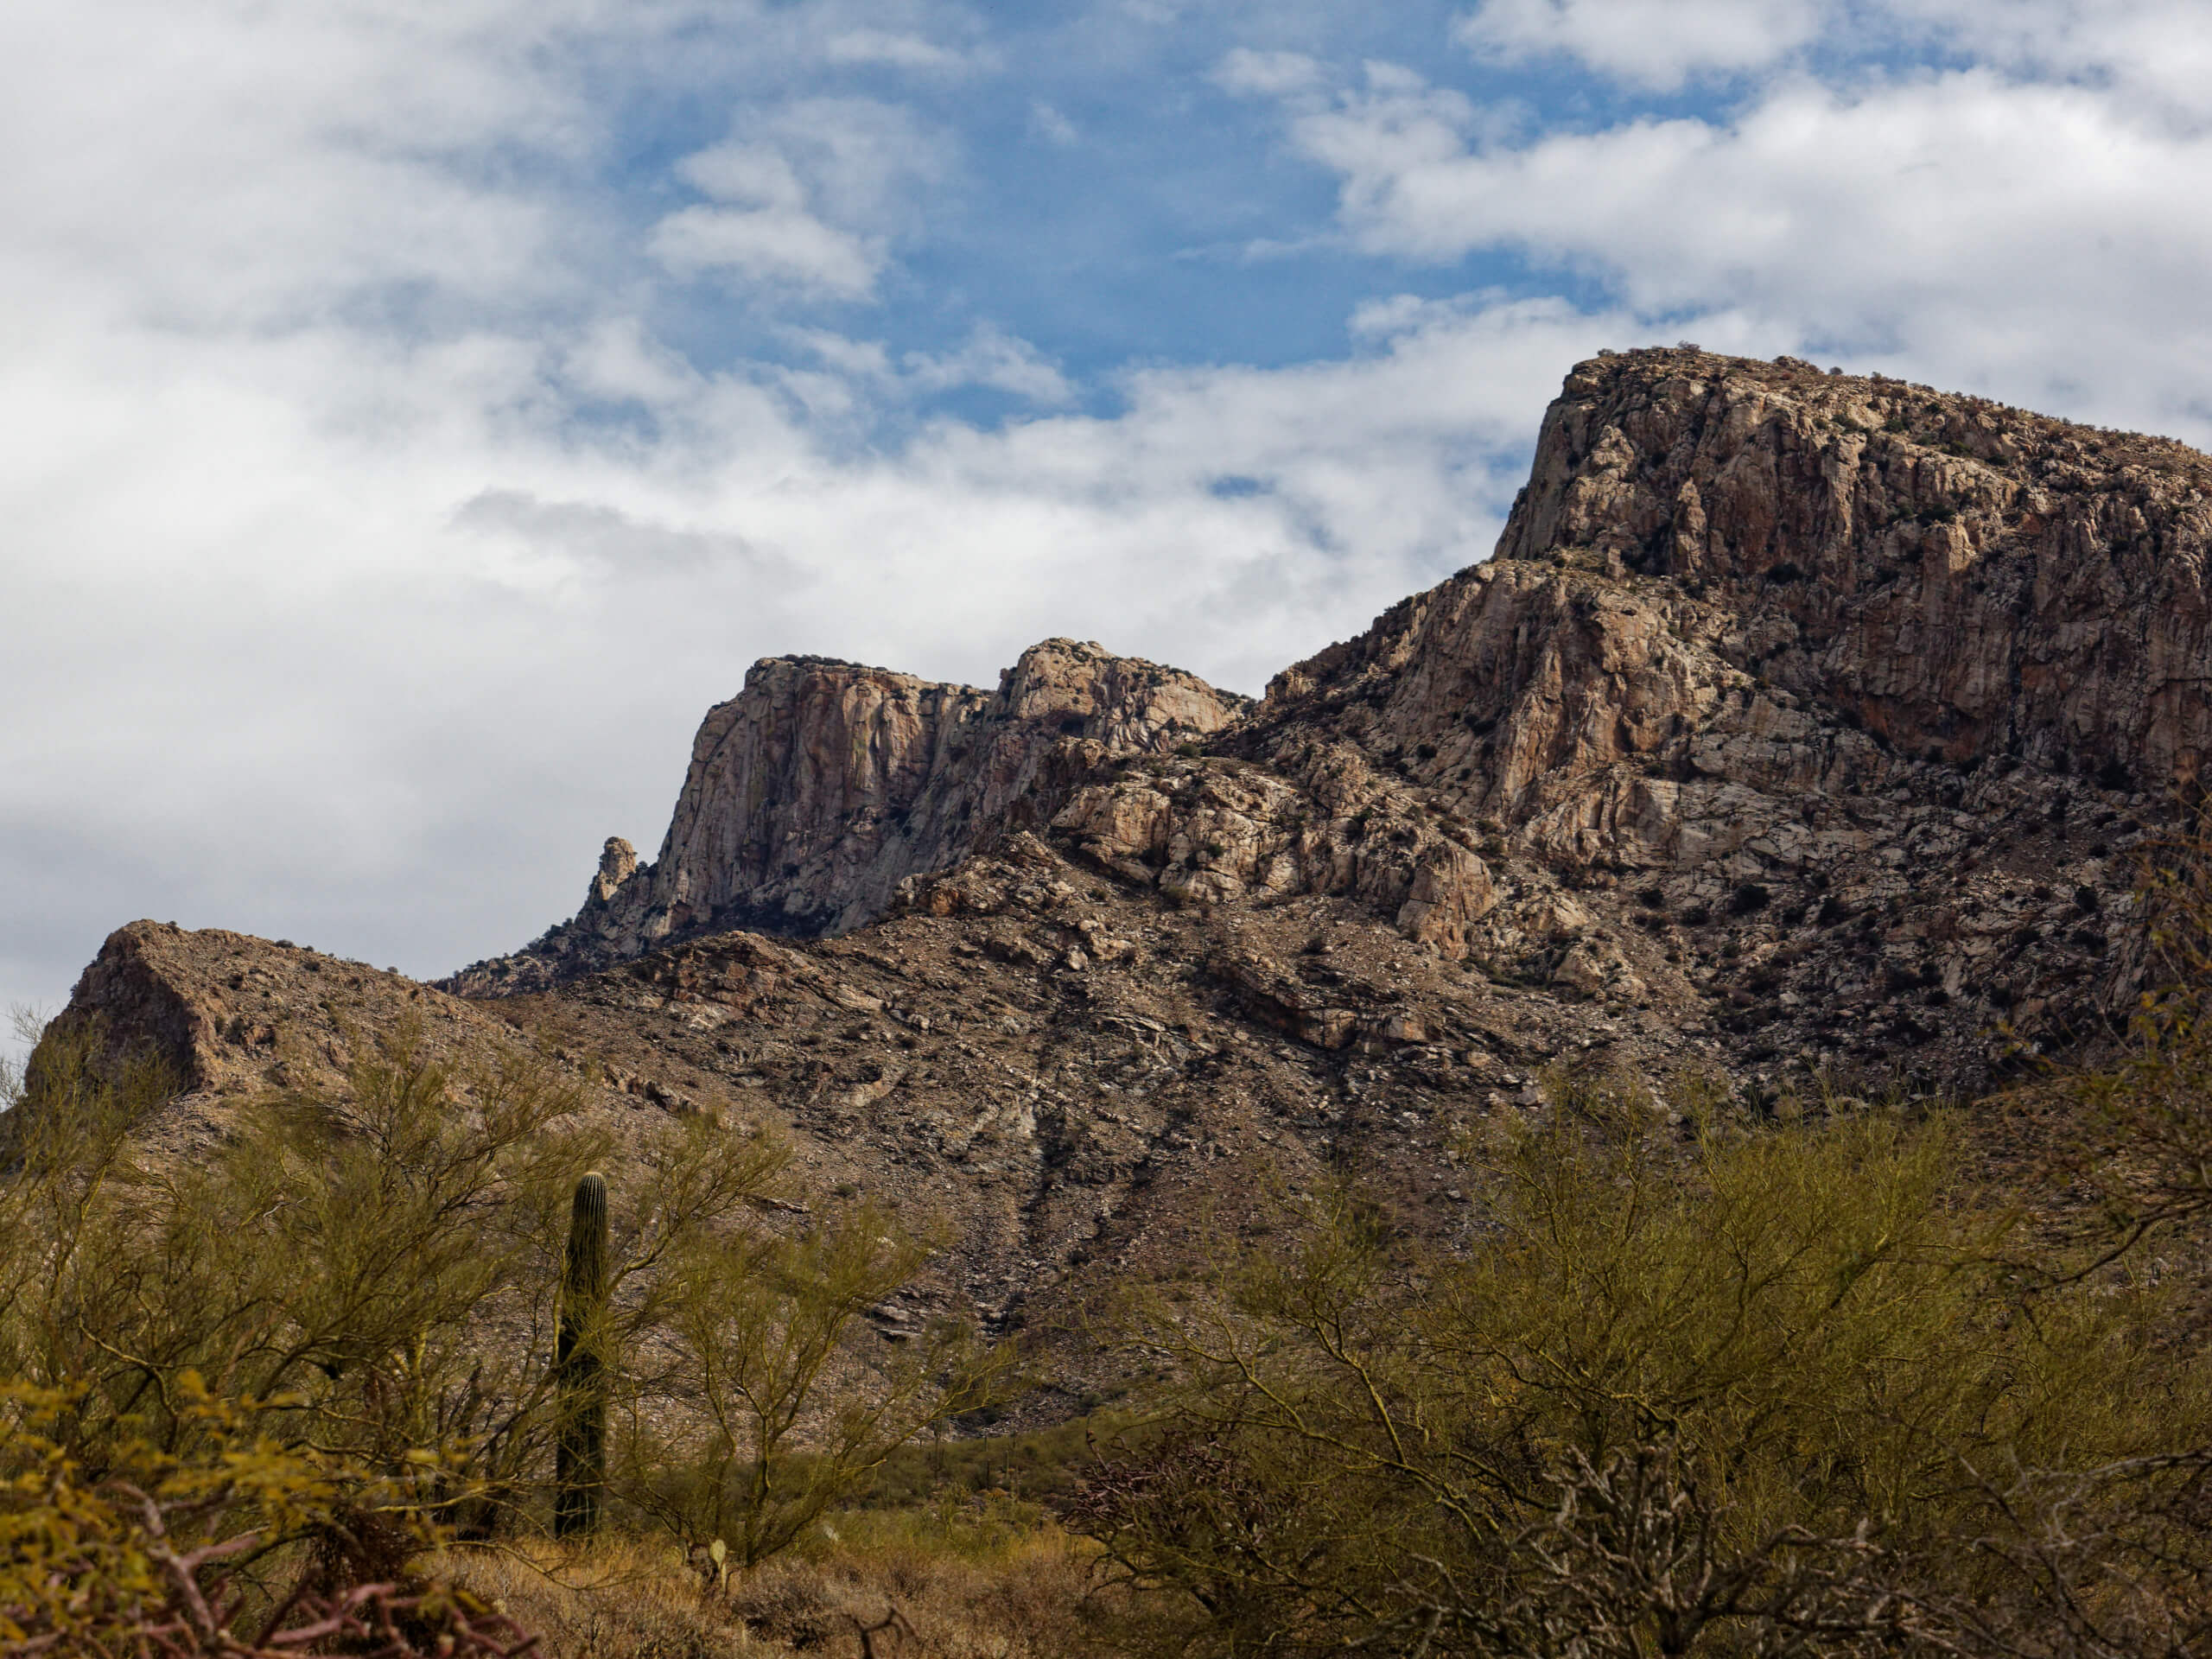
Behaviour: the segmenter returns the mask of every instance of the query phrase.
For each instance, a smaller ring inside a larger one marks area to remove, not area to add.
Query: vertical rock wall
[[[753,666],[740,696],[709,710],[695,740],[691,763],[658,859],[640,864],[627,842],[610,839],[580,913],[517,955],[474,965],[447,983],[476,995],[528,988],[632,957],[667,939],[719,926],[805,936],[838,932],[880,914],[901,880],[950,867],[986,835],[1049,813],[1049,804],[1030,798],[1056,749],[1161,753],[1210,736],[1238,714],[1248,700],[1211,688],[1193,676],[1071,640],[1052,639],[1027,651],[994,693],[818,658],[766,658]]]

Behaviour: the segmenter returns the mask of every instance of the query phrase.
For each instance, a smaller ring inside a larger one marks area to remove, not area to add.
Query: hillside
[[[454,1028],[536,1031],[609,1113],[715,1110],[791,1131],[814,1206],[875,1197],[946,1220],[960,1241],[916,1302],[974,1308],[996,1330],[1047,1325],[1092,1286],[1154,1267],[1235,1219],[1257,1192],[1336,1163],[1368,1170],[1440,1235],[1467,1224],[1449,1150],[1457,1128],[1534,1099],[1533,1077],[1554,1062],[1710,1068],[1761,1099],[1796,1089],[1980,1088],[2024,1046],[2064,1050],[2130,997],[2143,969],[2130,856],[2198,774],[2212,723],[2205,581],[2212,461],[2174,444],[2097,431],[1916,386],[1680,350],[1601,356],[1568,376],[1495,556],[1395,607],[1362,633],[1279,674],[1256,705],[1177,671],[1058,639],[1032,649],[991,693],[818,658],[768,658],[703,723],[665,840],[652,863],[612,841],[578,915],[527,947],[426,988],[287,946],[137,924],[111,938],[63,1015],[173,1055],[192,1090],[170,1118],[219,1128],[223,1103],[317,1067],[335,1080],[353,1033],[425,1008]],[[920,1307],[881,1310],[890,1336]]]

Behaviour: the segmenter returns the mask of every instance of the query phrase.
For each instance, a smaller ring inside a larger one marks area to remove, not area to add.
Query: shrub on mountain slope
[[[2206,1367],[2168,1338],[2166,1295],[2142,1285],[2023,1276],[2017,1227],[1961,1184],[1944,1129],[1873,1115],[1808,1128],[1746,1133],[1707,1119],[1684,1145],[1664,1133],[1639,1088],[1555,1088],[1549,1110],[1486,1149],[1481,1225],[1461,1253],[1439,1253],[1400,1236],[1351,1188],[1309,1200],[1292,1243],[1236,1257],[1193,1308],[1155,1321],[1151,1342],[1189,1380],[1166,1437],[1103,1469],[1077,1512],[1128,1574],[1183,1613],[1154,1645],[1197,1653],[1369,1651],[1517,1655],[2183,1652],[2202,1637],[2209,1541],[2196,1523],[2212,1421]]]
[[[855,1361],[860,1313],[906,1282],[928,1251],[874,1211],[779,1234],[756,1218],[789,1156],[780,1142],[696,1117],[672,1120],[611,1153],[553,1071],[519,1046],[483,1054],[461,1070],[437,1063],[406,1033],[356,1068],[342,1097],[275,1096],[240,1107],[224,1139],[184,1157],[150,1149],[144,1122],[173,1087],[155,1068],[105,1066],[93,1030],[49,1035],[29,1076],[10,1077],[0,1179],[0,1377],[12,1391],[0,1522],[61,1561],[47,1577],[152,1618],[181,1587],[169,1549],[203,1598],[228,1584],[256,1618],[287,1605],[352,1618],[331,1600],[396,1578],[426,1541],[534,1529],[545,1514],[557,1421],[554,1330],[566,1215],[580,1170],[608,1165],[615,1224],[598,1336],[612,1402],[627,1424],[608,1484],[628,1520],[668,1520],[686,1537],[726,1529],[747,1564],[777,1554],[921,1425],[971,1404],[984,1369],[956,1365],[966,1345],[948,1332],[890,1366]],[[276,1477],[219,1484],[210,1471],[309,1471],[315,1503]],[[178,1509],[162,1483],[189,1477]]]

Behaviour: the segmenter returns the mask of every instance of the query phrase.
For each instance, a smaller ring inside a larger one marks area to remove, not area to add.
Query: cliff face
[[[702,725],[675,817],[654,863],[612,841],[581,912],[524,951],[448,981],[474,1001],[283,945],[137,924],[111,938],[63,1018],[103,1020],[111,1047],[166,1054],[192,1092],[173,1118],[219,1132],[226,1100],[273,1087],[340,1089],[363,1039],[420,1029],[458,1055],[524,1027],[617,1127],[632,1113],[709,1109],[789,1132],[817,1203],[858,1191],[920,1213],[941,1207],[962,1238],[927,1295],[1007,1325],[1160,1265],[1266,1185],[1355,1162],[1427,1228],[1470,1227],[1452,1151],[1476,1121],[1533,1104],[1539,1071],[1559,1063],[1718,1074],[1749,1098],[1985,1086],[2022,1049],[2063,1052],[2128,1000],[2145,963],[2132,889],[2175,785],[2197,785],[2212,722],[2205,589],[2212,461],[2164,442],[2104,434],[1913,386],[1676,350],[1599,358],[1570,375],[1495,558],[1395,607],[1361,635],[1286,671],[1252,706],[1182,674],[1057,639],[1032,650],[991,694],[820,659],[768,659]]]
[[[1677,351],[1605,357],[1577,367],[1544,421],[1534,467],[1492,560],[1394,608],[1364,634],[1285,671],[1224,747],[1282,773],[1301,774],[1320,750],[1347,746],[1443,814],[1484,827],[1486,848],[1554,870],[1586,895],[1580,944],[1549,971],[1568,990],[1636,981],[1630,929],[1665,943],[1665,956],[1749,1056],[1924,1064],[1961,1081],[1981,1077],[1968,1034],[2006,1021],[2030,1041],[2056,1041],[2130,987],[2141,963],[2129,910],[2133,847],[2176,788],[2196,784],[2212,731],[2206,560],[2212,533],[2212,461],[2167,441],[2101,432],[1902,383]],[[1514,972],[1541,972],[1548,956],[1508,903],[1467,934],[1470,955]]]
[[[2175,786],[2194,784],[2212,734],[2205,552],[2212,528],[2212,461],[2165,441],[2107,434],[1903,383],[1678,350],[1605,356],[1576,367],[1544,421],[1533,470],[1492,559],[1394,607],[1363,634],[1284,671],[1251,708],[1175,672],[1056,640],[1033,649],[991,695],[843,664],[773,658],[706,722],[660,859],[645,867],[613,842],[582,912],[524,952],[449,982],[471,995],[537,988],[717,926],[834,935],[912,899],[912,884],[1011,831],[1031,828],[1134,889],[1179,907],[1255,910],[1313,896],[1342,905],[1443,959],[1562,997],[1668,1010],[1733,1065],[1894,1065],[1966,1083],[1986,1076],[1995,1026],[2048,1046],[2129,990],[2141,962],[2129,908],[2135,848]]]
[[[1704,820],[1723,783],[1777,796],[1839,792],[1926,763],[1970,776],[1984,765],[2096,779],[2108,791],[2164,792],[2196,778],[2212,736],[2206,551],[2212,537],[2212,461],[2166,442],[2101,432],[1903,384],[1681,352],[1638,353],[1580,365],[1545,418],[1533,471],[1491,562],[1395,607],[1364,635],[1285,672],[1272,684],[1261,722],[1345,733],[1471,811],[1525,824],[1559,817],[1537,836],[1566,849],[1569,818],[1627,844],[1582,849],[1662,860],[1683,855],[1682,825]],[[1638,791],[1608,771],[1624,764],[1693,786],[1688,794]]]
[[[1160,753],[1218,731],[1247,702],[1179,671],[1111,655],[1095,645],[1054,639],[1027,650],[993,694],[850,664],[807,658],[764,659],[751,669],[740,696],[709,710],[696,735],[688,774],[658,859],[641,865],[627,842],[610,838],[580,913],[519,953],[463,969],[448,987],[477,995],[531,988],[633,957],[663,941],[731,926],[804,937],[840,932],[881,913],[900,880],[950,867],[984,836],[1032,821],[1054,778],[1056,750]]]

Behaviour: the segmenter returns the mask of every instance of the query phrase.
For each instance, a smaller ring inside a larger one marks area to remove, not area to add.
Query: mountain
[[[880,916],[901,879],[950,867],[985,837],[1031,821],[1066,745],[1089,752],[1160,753],[1221,730],[1248,702],[1183,672],[1061,639],[1027,650],[993,694],[818,657],[766,658],[754,664],[739,696],[709,710],[695,739],[691,765],[657,861],[641,866],[627,842],[610,837],[581,912],[518,954],[464,969],[446,984],[467,995],[495,995],[531,988],[634,956],[664,941],[735,926],[803,937],[843,931]]]
[[[1602,355],[1569,374],[1496,553],[1275,678],[1255,705],[1178,671],[1059,639],[1033,648],[990,693],[819,658],[768,658],[703,723],[666,838],[651,865],[611,841],[580,912],[529,946],[428,988],[286,946],[137,924],[111,938],[62,1018],[106,1020],[111,1042],[170,1052],[192,1087],[164,1118],[177,1133],[220,1133],[227,1101],[309,1071],[336,1086],[359,1033],[430,1015],[452,1036],[531,1031],[609,1114],[711,1109],[790,1133],[816,1205],[867,1194],[946,1217],[962,1241],[923,1294],[1011,1326],[1239,1223],[1258,1194],[1349,1163],[1378,1178],[1418,1224],[1447,1233],[1471,1224],[1452,1161],[1461,1133],[1535,1101],[1538,1070],[1560,1062],[1707,1071],[1747,1095],[1983,1088],[2023,1051],[2069,1049],[2128,1002],[2146,971],[2133,861],[2198,779],[2212,723],[2205,580],[2212,460],[2167,441],[2103,432],[1921,386],[1677,349]]]

